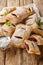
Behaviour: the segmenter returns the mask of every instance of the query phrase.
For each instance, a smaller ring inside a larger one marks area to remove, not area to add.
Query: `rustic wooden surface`
[[[32,55],[27,53],[25,49],[17,49],[15,52],[15,49],[9,49],[4,52],[1,50],[0,51],[0,65],[43,65],[43,54],[42,52],[41,56]],[[1,11],[3,7],[8,6],[20,6],[32,3],[34,1],[32,0],[0,0],[0,9]],[[41,50],[43,53],[43,46]]]
[[[0,49],[0,65],[4,65],[4,51]]]

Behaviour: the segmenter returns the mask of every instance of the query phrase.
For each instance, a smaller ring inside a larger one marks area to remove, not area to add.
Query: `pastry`
[[[2,16],[6,15],[11,12],[17,9],[15,8],[17,7],[5,7],[1,10],[3,11],[0,11],[0,15]]]
[[[12,36],[11,40],[14,46],[19,47],[25,46],[24,45],[24,40],[29,38],[31,33],[31,27],[26,26],[28,27],[24,26],[26,25],[20,24],[18,25],[17,25],[16,29],[13,35]]]
[[[14,31],[15,31],[15,27],[9,22],[6,22],[2,27],[4,35],[9,36],[11,37]]]
[[[18,7],[16,10],[6,16],[6,20],[8,20],[14,25],[18,24],[19,23],[24,19],[30,15],[32,15],[29,13],[33,13],[30,11],[32,10],[24,7]]]
[[[40,51],[38,47],[35,43],[36,42],[33,42],[29,40],[25,40],[25,47],[28,53],[33,54],[35,54],[40,55]]]
[[[39,29],[34,29],[33,32],[37,34],[42,36],[43,38],[43,30]]]
[[[43,38],[39,35],[33,34],[30,38],[31,41],[33,41],[38,45],[43,45]]]

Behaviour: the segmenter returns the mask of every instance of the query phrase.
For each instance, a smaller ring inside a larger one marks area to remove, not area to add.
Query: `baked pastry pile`
[[[11,40],[9,44],[10,47],[10,45],[16,48],[25,48],[28,53],[30,53],[40,55],[41,53],[38,46],[43,45],[43,17],[40,17],[40,20],[32,7],[25,7],[21,6],[23,7],[7,7],[3,8],[3,9],[0,13],[0,36],[6,35],[4,36],[10,36]]]

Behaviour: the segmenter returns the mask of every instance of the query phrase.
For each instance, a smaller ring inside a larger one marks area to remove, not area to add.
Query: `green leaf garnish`
[[[36,22],[39,26],[42,25],[43,25],[43,22],[39,21],[36,21]]]
[[[9,22],[4,23],[8,26],[11,26],[11,23]]]
[[[6,9],[3,15],[6,16],[8,13]]]

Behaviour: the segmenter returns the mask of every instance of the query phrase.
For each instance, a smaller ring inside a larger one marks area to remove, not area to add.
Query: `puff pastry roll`
[[[0,13],[0,22],[1,24],[6,22],[6,15],[16,9],[15,7],[5,7],[5,9],[4,7]]]
[[[20,24],[16,26],[16,29],[13,35],[14,36],[22,37],[24,39],[28,39],[30,36],[32,30],[31,26],[27,26],[23,24]]]
[[[32,41],[33,41],[38,45],[43,45],[43,38],[39,35],[35,35],[35,34],[31,36],[30,39]]]
[[[33,32],[37,34],[42,36],[43,38],[43,30],[39,29],[34,29]]]
[[[24,39],[23,41],[22,37],[14,36],[12,36],[11,40],[11,44],[8,45],[11,46],[18,48],[25,48],[24,45]]]
[[[11,12],[17,9],[15,8],[17,7],[5,7],[1,10],[3,11],[0,11],[0,14],[1,16],[6,15]]]
[[[26,25],[29,26],[31,26],[33,30],[38,28],[38,26],[36,22],[38,19],[37,15],[36,14],[32,14],[34,15],[29,16],[27,22],[26,20]]]
[[[38,19],[37,15],[36,14],[32,14],[34,15],[29,16],[27,20],[26,21],[26,25],[31,25],[35,23]]]
[[[6,35],[11,37],[14,31],[15,31],[15,27],[9,22],[6,22],[2,27],[4,35]]]
[[[41,55],[39,54],[41,54],[39,49],[37,45],[35,44],[36,43],[29,40],[25,40],[25,47],[28,53],[33,54]]]
[[[26,26],[22,24],[18,24],[20,25],[17,25],[16,29],[13,35],[12,36],[11,40],[14,46],[18,47],[20,47],[24,46],[24,39],[28,39],[30,36],[31,31],[31,27],[26,27]],[[22,46],[21,45],[22,43]],[[19,45],[20,46],[18,46],[18,45]]]
[[[31,8],[30,11],[28,8],[22,7],[18,7],[16,10],[6,16],[6,20],[10,20],[11,23],[15,25],[18,23],[19,23],[28,16],[29,16],[32,11],[31,12]]]

